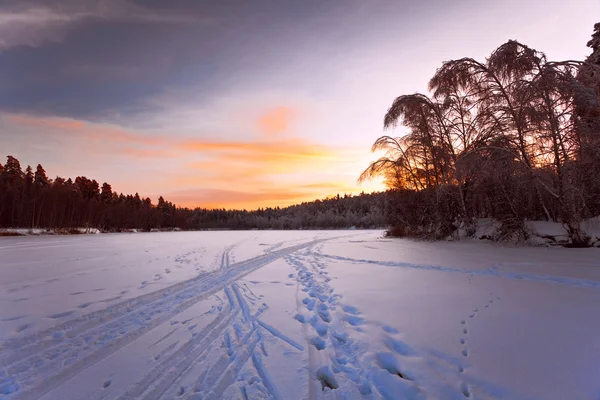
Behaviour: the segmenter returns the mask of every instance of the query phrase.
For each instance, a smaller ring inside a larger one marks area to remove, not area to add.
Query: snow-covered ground
[[[598,399],[600,395],[600,254],[598,249],[532,248],[508,248],[477,242],[422,242],[382,239],[380,231],[276,231],[224,232],[218,231],[47,237],[0,238],[0,398],[57,400],[76,399],[302,399],[306,398],[429,399]]]

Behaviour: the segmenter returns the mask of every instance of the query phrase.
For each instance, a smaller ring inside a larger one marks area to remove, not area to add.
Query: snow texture
[[[0,238],[0,399],[300,399],[311,398],[334,399],[591,399],[600,397],[600,317],[600,260],[597,249],[537,248],[510,248],[478,242],[421,242],[382,238],[382,231],[269,231],[227,232],[221,231],[25,237]]]

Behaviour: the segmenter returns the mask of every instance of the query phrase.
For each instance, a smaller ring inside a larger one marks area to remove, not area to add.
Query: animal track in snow
[[[464,382],[461,386],[461,390],[463,395],[467,398],[470,398],[471,396],[471,394],[468,385],[465,383]]]
[[[470,351],[467,345],[467,341],[465,337],[461,337],[459,341],[463,348],[461,351],[461,355],[466,358],[470,356]],[[465,398],[470,398],[472,395],[470,391],[469,387],[464,381],[461,385],[461,392]],[[463,327],[462,330],[463,335],[469,335],[467,320],[461,320],[460,322]],[[491,299],[484,305],[484,309],[488,309],[493,304],[495,300],[501,299],[497,296],[496,299]],[[479,312],[479,308],[475,308],[469,316],[471,320],[477,316]],[[464,373],[465,369],[462,365],[459,368],[459,373]],[[493,295],[490,293],[491,297]]]

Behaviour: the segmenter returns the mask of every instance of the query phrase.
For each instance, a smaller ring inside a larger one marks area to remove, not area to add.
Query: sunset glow
[[[122,0],[99,9],[94,2],[66,2],[66,7],[56,8],[32,1],[0,11],[0,58],[3,87],[0,99],[0,149],[20,159],[23,165],[41,163],[52,177],[81,175],[111,183],[116,191],[150,196],[154,201],[160,194],[181,206],[248,208],[283,206],[339,194],[385,190],[380,180],[357,185],[357,177],[377,155],[369,153],[371,143],[382,133],[382,117],[394,96],[424,90],[428,78],[444,60],[466,56],[478,57],[511,37],[544,50],[551,59],[581,59],[586,53],[585,42],[600,6],[591,0],[568,16],[560,12],[560,2],[532,2],[487,6],[469,0],[456,3],[435,2],[419,5],[407,2],[351,2],[345,5],[312,3],[301,12],[285,4],[246,6],[234,13],[219,5],[184,5],[178,2],[160,7]],[[532,25],[524,22],[534,10],[557,24]],[[438,34],[442,28],[450,35],[442,41]],[[567,26],[571,33],[568,42],[562,37]],[[477,10],[478,20],[465,24]],[[418,33],[420,46],[411,38]],[[242,14],[245,26],[237,26]]]

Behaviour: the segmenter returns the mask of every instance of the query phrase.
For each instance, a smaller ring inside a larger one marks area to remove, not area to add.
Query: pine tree
[[[26,168],[25,173],[25,181],[27,185],[32,185],[34,181],[34,175],[32,169],[30,165],[29,164]]]
[[[108,204],[112,203],[113,199],[113,194],[111,185],[105,182],[104,182],[102,186],[100,196],[100,200],[102,204]]]
[[[6,174],[10,182],[14,182],[15,180],[23,177],[23,172],[22,172],[19,160],[14,157],[9,155],[7,156],[7,160],[5,165],[3,174]]]
[[[36,187],[43,188],[48,186],[49,184],[49,180],[47,177],[46,172],[43,167],[39,163],[36,168],[36,171],[34,175],[34,182],[36,186]]]
[[[586,61],[593,64],[600,65],[600,23],[596,23],[594,27],[594,32],[592,35],[592,39],[587,43],[587,47],[591,47],[593,51]]]

